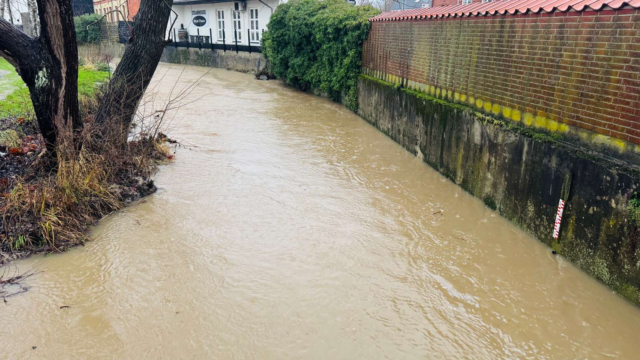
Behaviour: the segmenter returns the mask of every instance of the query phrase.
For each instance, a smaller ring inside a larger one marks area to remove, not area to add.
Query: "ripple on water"
[[[338,104],[284,87],[277,81],[257,82],[247,75],[212,69],[192,91],[199,104],[178,109],[168,135],[186,145],[177,149],[176,161],[160,170],[155,179],[160,190],[150,198],[104,220],[91,233],[94,241],[61,255],[31,258],[17,263],[22,271],[42,271],[26,282],[32,290],[0,307],[0,344],[7,359],[250,359],[597,358],[634,358],[640,350],[640,312],[510,224],[369,125]],[[205,74],[201,68],[160,65],[156,95],[165,99],[175,80],[183,87]]]

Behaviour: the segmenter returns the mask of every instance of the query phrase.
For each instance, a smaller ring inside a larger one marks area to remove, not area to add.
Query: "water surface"
[[[168,134],[186,146],[177,150],[176,162],[162,168],[156,178],[159,193],[104,220],[91,234],[95,241],[61,255],[39,256],[15,263],[22,271],[42,271],[27,281],[32,290],[0,306],[0,359],[361,359],[636,358],[640,352],[640,311],[490,210],[342,106],[323,99],[289,89],[275,81],[255,81],[252,76],[221,70],[162,65],[156,75],[156,99],[166,98],[177,80],[178,90],[204,76],[189,98],[197,102],[178,109]]]

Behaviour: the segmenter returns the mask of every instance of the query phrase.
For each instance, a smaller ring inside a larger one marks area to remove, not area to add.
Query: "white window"
[[[218,36],[218,41],[222,42],[225,37],[224,30],[225,27],[224,12],[223,10],[218,10],[217,12],[217,16]]]
[[[482,0],[482,3],[489,3],[493,1],[494,0]]]
[[[472,0],[462,0],[462,4],[464,5],[471,4],[472,2]]]
[[[232,40],[234,43],[237,37],[237,39],[238,43],[242,42],[242,13],[239,11],[236,10],[232,11],[235,36]]]
[[[250,37],[251,35],[250,41],[253,43],[259,43],[260,41],[260,31],[258,17],[258,9],[250,9]]]

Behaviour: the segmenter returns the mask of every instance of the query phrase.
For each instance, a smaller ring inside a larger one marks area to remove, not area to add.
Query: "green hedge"
[[[370,6],[354,6],[342,0],[291,0],[277,8],[270,20],[267,31],[263,38],[263,48],[274,75],[288,83],[304,91],[318,91],[327,95],[336,101],[345,100],[348,107],[357,110],[357,82],[361,69],[362,46],[367,37],[370,26],[368,19],[378,14],[378,10]]]
[[[102,16],[98,14],[85,14],[87,15],[78,16],[74,18],[74,22],[76,31],[77,40],[78,44],[94,43],[98,43],[100,40],[101,31],[100,27],[100,23],[94,23],[87,31],[87,26],[99,20]]]

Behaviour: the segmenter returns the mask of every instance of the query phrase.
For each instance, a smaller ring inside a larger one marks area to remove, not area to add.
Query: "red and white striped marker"
[[[564,208],[565,203],[563,199],[560,199],[556,217],[555,224],[553,232],[553,238],[557,240],[559,236],[560,227]]]

